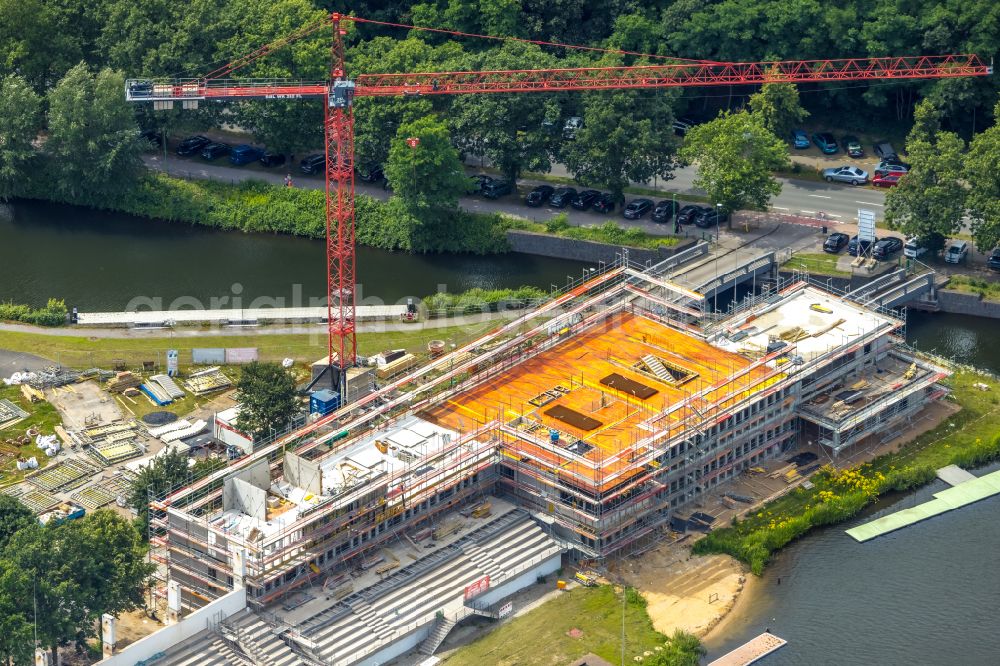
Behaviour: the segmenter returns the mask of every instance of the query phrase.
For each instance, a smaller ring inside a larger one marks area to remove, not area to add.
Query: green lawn
[[[764,506],[756,513],[730,527],[715,530],[695,544],[694,551],[698,553],[718,552],[727,553],[747,563],[754,573],[760,573],[773,552],[817,526],[833,524],[846,520],[885,493],[918,487],[934,479],[936,469],[951,464],[968,468],[983,464],[1000,456],[1000,381],[970,370],[959,370],[946,382],[952,390],[952,398],[963,408],[957,414],[904,446],[899,452],[887,454],[846,472],[824,469],[810,477],[815,486],[809,490],[800,488]],[[990,387],[986,392],[976,388],[975,384],[985,384]]]
[[[115,359],[124,359],[128,367],[138,367],[143,360],[153,360],[163,366],[165,350],[178,349],[182,367],[190,360],[190,349],[198,347],[256,347],[262,360],[277,361],[287,357],[303,363],[309,363],[324,356],[327,350],[327,339],[324,333],[295,335],[287,334],[265,335],[201,336],[180,331],[168,337],[92,338],[81,336],[53,336],[41,334],[0,331],[0,348],[31,353],[51,360],[67,367],[80,368],[98,367],[111,368]],[[411,330],[358,334],[359,353],[370,355],[389,348],[404,348],[412,350],[426,350],[426,343],[432,339],[454,339],[459,345],[498,324],[488,321],[480,324],[442,328],[422,328],[415,325]]]
[[[993,281],[962,275],[955,275],[950,278],[946,288],[952,290],[968,293],[977,294],[988,300],[1000,301],[1000,281]]]
[[[815,274],[825,275],[839,277],[849,277],[851,273],[843,271],[837,269],[837,263],[839,255],[823,253],[796,253],[790,259],[780,267],[785,270],[800,270]]]
[[[459,650],[446,659],[447,666],[482,666],[486,664],[501,666],[564,665],[588,653],[593,653],[613,663],[619,663],[621,654],[622,598],[610,585],[570,590],[496,629],[484,637]],[[632,665],[633,657],[664,643],[667,638],[654,630],[641,598],[633,592],[626,606],[626,662]],[[567,633],[576,628],[583,633],[574,638]]]
[[[23,436],[28,428],[35,428],[44,435],[54,434],[54,427],[62,421],[54,406],[45,401],[33,404],[23,399],[19,386],[9,386],[0,385],[0,398],[6,398],[31,415],[27,418],[0,430],[0,450],[4,455],[0,464],[0,487],[19,481],[24,478],[24,472],[16,470],[16,456],[36,457],[42,467],[49,460],[34,443],[33,438],[30,444],[23,446],[14,443],[8,444],[8,440]]]

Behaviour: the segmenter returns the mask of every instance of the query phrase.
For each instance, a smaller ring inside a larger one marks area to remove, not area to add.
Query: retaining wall
[[[595,263],[601,262],[612,263],[622,251],[622,246],[592,241],[567,238],[518,230],[508,230],[507,237],[511,250],[515,252]],[[672,256],[693,246],[697,240],[691,238],[685,238],[672,247],[655,249],[629,248],[630,261],[643,264],[647,262],[656,263]]]
[[[938,289],[937,294],[937,302],[942,312],[1000,319],[1000,301],[994,301],[983,299],[980,295],[943,289]]]

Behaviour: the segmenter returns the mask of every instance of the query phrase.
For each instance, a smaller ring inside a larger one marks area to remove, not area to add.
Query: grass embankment
[[[817,526],[834,524],[849,518],[887,492],[908,490],[925,484],[934,479],[936,469],[951,464],[967,468],[979,466],[1000,457],[1000,381],[969,370],[960,370],[947,381],[952,390],[952,397],[963,408],[957,414],[904,446],[898,452],[883,455],[857,468],[840,471],[824,468],[812,477],[814,487],[809,490],[800,488],[766,505],[759,511],[731,527],[715,530],[694,545],[694,553],[727,553],[748,564],[752,572],[759,575],[773,552]],[[978,382],[991,387],[987,392],[975,387]]]
[[[55,426],[62,422],[56,408],[47,402],[31,403],[24,399],[19,386],[6,386],[0,383],[0,398],[5,398],[29,413],[28,417],[0,430],[0,487],[9,485],[23,479],[25,472],[16,469],[17,457],[35,457],[42,467],[49,460],[35,444],[33,437],[28,444],[21,445],[20,440],[28,429],[33,428],[45,435],[53,435]]]
[[[994,281],[989,281],[982,279],[964,275],[952,275],[946,287],[946,289],[968,293],[977,294],[987,300],[1000,301],[1000,282]]]
[[[570,226],[566,214],[558,214],[546,223],[539,223],[518,219],[512,222],[509,228],[546,234],[567,238],[649,249],[673,247],[680,242],[680,237],[652,235],[637,228],[625,228],[610,220],[598,226]]]
[[[303,362],[310,362],[322,357],[327,351],[327,338],[325,332],[310,334],[274,334],[217,336],[177,333],[169,337],[93,338],[79,336],[53,336],[41,334],[0,331],[0,348],[34,354],[68,367],[79,368],[99,367],[110,368],[117,359],[124,360],[128,367],[137,367],[146,359],[165,365],[165,350],[176,349],[180,352],[180,363],[183,369],[189,362],[191,348],[215,347],[257,347],[260,360],[279,361],[287,357]],[[459,345],[497,324],[487,321],[482,323],[442,328],[424,328],[416,326],[411,330],[358,333],[359,352],[367,356],[392,347],[426,351],[426,343],[433,339],[452,339]]]
[[[553,664],[566,664],[590,652],[613,663],[619,663],[621,654],[622,618],[622,593],[605,586],[572,589],[541,605],[535,609],[502,625],[474,643],[460,649],[446,659],[447,666],[480,666],[487,663],[502,666],[547,666]],[[629,589],[625,592],[625,656],[630,664],[645,651],[660,652],[667,639],[654,629],[645,608],[645,600],[634,590]],[[697,655],[698,640],[684,635],[676,644],[684,643],[683,651]],[[671,660],[662,663],[671,664],[684,662]],[[696,659],[685,663],[698,663]]]
[[[805,271],[810,273],[838,277],[850,277],[850,273],[836,269],[839,256],[825,253],[796,253],[780,267],[784,270],[798,270]]]

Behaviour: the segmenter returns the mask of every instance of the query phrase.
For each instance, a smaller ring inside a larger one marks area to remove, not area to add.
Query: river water
[[[932,494],[948,486],[937,480],[925,488],[883,500],[854,521],[816,531],[778,553],[746,601],[738,606],[720,634],[705,642],[711,660],[768,629],[789,641],[787,646],[757,663],[763,666],[816,665],[983,666],[1000,664],[1000,632],[995,628],[1000,611],[1000,570],[996,565],[1000,551],[1000,497],[994,497],[859,545],[844,530],[885,514],[933,499]],[[997,321],[964,316],[913,312],[908,317],[907,339],[918,347],[1000,373],[1000,348]],[[977,475],[1000,468],[1000,464],[975,471]]]
[[[171,304],[191,308],[321,305],[313,299],[325,299],[324,243],[320,240],[269,234],[247,234],[142,219],[126,215],[42,202],[19,202],[0,206],[0,299],[42,306],[49,297],[65,298],[67,305],[85,311],[123,310],[139,304],[146,309],[171,309]],[[568,274],[578,278],[586,264],[514,253],[495,256],[410,254],[357,247],[359,304],[397,303],[407,296],[423,297],[441,289],[456,293],[473,287],[498,288],[531,285],[547,289],[553,284],[565,287]]]
[[[1000,633],[995,628],[1000,602],[1000,573],[995,564],[1000,547],[1000,498],[993,498],[860,545],[844,534],[845,524],[818,531],[778,553],[745,605],[735,611],[725,631],[705,643],[713,658],[769,628],[790,641],[788,646],[759,663],[766,665],[1000,665]],[[164,306],[181,297],[188,307],[212,307],[211,298],[239,296],[247,308],[255,297],[284,298],[283,305],[295,305],[297,283],[302,305],[324,293],[323,246],[319,241],[283,236],[233,233],[146,220],[65,206],[30,202],[0,207],[0,299],[39,305],[54,295],[83,310],[121,310],[137,297],[159,298]],[[398,254],[358,247],[358,270],[362,298],[376,297],[387,302],[432,293],[443,283],[452,292],[474,287],[565,284],[567,275],[580,275],[583,264],[518,255],[487,257]],[[1000,350],[994,321],[963,316],[914,312],[909,315],[906,337],[919,348],[1000,372]],[[876,515],[926,501],[944,485],[940,483],[880,503],[852,525]],[[215,306],[231,307],[232,300]]]

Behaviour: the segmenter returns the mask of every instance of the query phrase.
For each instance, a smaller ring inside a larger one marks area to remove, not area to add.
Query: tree
[[[0,80],[0,200],[5,200],[16,194],[20,181],[26,177],[26,167],[36,154],[33,143],[37,137],[40,126],[40,98],[22,77],[12,75]]]
[[[885,219],[890,228],[900,229],[907,235],[920,237],[924,246],[933,253],[942,249],[946,238],[960,229],[965,211],[966,189],[963,180],[963,165],[964,141],[952,132],[940,132],[928,137],[925,126],[910,135],[907,142],[912,168],[886,196]]]
[[[673,122],[672,102],[676,97],[676,91],[620,91],[585,94],[583,105],[583,127],[577,131],[574,140],[566,142],[562,152],[564,163],[579,183],[590,186],[607,187],[618,201],[624,200],[624,190],[631,182],[647,182],[655,177],[668,180],[677,164],[677,142],[671,130]]]
[[[0,557],[0,662],[6,666],[11,662],[16,666],[29,666],[34,663],[34,652],[31,599],[32,595],[32,585],[28,576],[7,560]]]
[[[295,393],[296,389],[294,377],[278,364],[254,361],[245,366],[238,382],[235,398],[240,407],[236,422],[238,429],[256,438],[268,435],[272,432],[281,430],[287,426],[298,409]]]
[[[530,94],[471,94],[456,96],[448,116],[452,124],[452,132],[462,150],[471,154],[485,155],[504,177],[512,182],[516,181],[523,171],[548,172],[551,168],[552,159],[561,138],[559,133],[546,130],[545,121],[556,122],[559,117],[558,101],[553,96]],[[461,66],[471,71],[536,69],[556,66],[556,59],[536,46],[517,42],[507,42],[501,47],[467,59]]]
[[[17,499],[6,495],[0,495],[0,555],[13,536],[22,529],[36,525],[37,520],[33,512]]]
[[[780,138],[787,139],[792,129],[810,114],[800,105],[798,89],[794,83],[769,83],[762,86],[761,91],[751,96],[749,101],[752,112],[760,116],[764,127]]]
[[[429,116],[400,126],[396,134],[385,168],[386,177],[396,194],[404,200],[412,211],[419,216],[425,216],[429,209],[454,208],[460,196],[467,193],[470,182],[464,173],[446,124],[435,116]]]
[[[967,201],[973,237],[977,248],[985,252],[1000,245],[1000,124],[996,124],[975,137],[972,141],[965,162],[965,179],[969,187]],[[995,117],[1000,118],[1000,102],[994,112]]]
[[[695,127],[687,133],[681,156],[689,162],[696,163],[699,171],[693,183],[707,192],[711,202],[722,205],[730,214],[741,209],[766,210],[771,198],[781,192],[781,185],[772,172],[787,166],[789,162],[787,144],[764,127],[762,119],[758,115],[744,112],[724,114],[712,121]]]
[[[192,480],[187,456],[180,451],[174,450],[157,456],[147,465],[140,469],[136,478],[132,483],[128,500],[131,507],[136,513],[137,528],[143,537],[147,537],[150,514],[150,500],[162,497]]]
[[[82,62],[70,70],[49,94],[49,138],[44,147],[49,159],[50,188],[65,200],[98,205],[120,197],[132,189],[142,172],[141,156],[145,143],[140,138],[133,111],[123,97],[124,79],[121,74],[106,69],[93,76]]]

